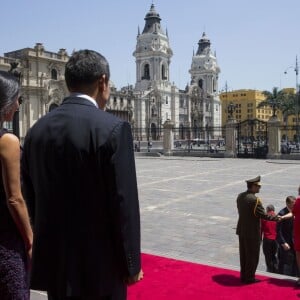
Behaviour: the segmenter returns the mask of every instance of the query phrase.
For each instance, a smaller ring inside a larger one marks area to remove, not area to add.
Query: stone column
[[[268,151],[267,158],[279,158],[281,154],[280,151],[280,146],[281,140],[280,135],[281,137],[280,128],[280,124],[281,126],[280,120],[276,117],[278,116],[272,116],[268,122]]]
[[[163,125],[164,130],[163,141],[163,145],[164,155],[170,156],[171,154],[172,156],[172,151],[174,148],[174,131],[173,133],[174,126],[174,122],[168,119],[165,122]]]
[[[226,141],[225,139],[226,146],[225,157],[230,158],[236,157],[236,143],[237,135],[236,120],[232,117],[233,118],[229,118],[226,125]]]

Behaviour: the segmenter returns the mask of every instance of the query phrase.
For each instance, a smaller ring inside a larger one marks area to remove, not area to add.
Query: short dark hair
[[[257,184],[257,182],[247,182],[247,188],[250,189],[252,188],[252,186]]]
[[[110,74],[108,60],[107,62],[106,58],[96,51],[85,49],[74,52],[67,63],[65,67],[65,79],[68,89],[75,89],[83,86],[87,86],[93,83],[97,80],[102,76],[105,75],[107,80],[109,80]]]
[[[286,199],[286,204],[289,204],[296,200],[296,197],[294,196],[288,196]]]
[[[0,118],[2,118],[2,115],[9,110],[11,105],[13,105],[17,98],[19,92],[20,86],[18,79],[12,74],[8,72],[4,71],[0,71]]]

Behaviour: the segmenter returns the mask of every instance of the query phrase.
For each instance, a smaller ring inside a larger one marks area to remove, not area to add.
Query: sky
[[[275,88],[296,87],[297,78],[295,70],[297,55],[300,63],[300,0],[294,0],[213,0],[188,0],[184,1],[174,0],[112,0],[108,1],[94,0],[54,0],[50,1],[40,0],[22,0],[10,1],[6,0],[1,2],[0,35],[0,56],[7,52],[29,47],[33,48],[37,42],[43,43],[45,50],[56,52],[61,48],[65,48],[69,54],[78,49],[93,49],[104,55],[110,63],[111,79],[118,89],[129,84],[135,85],[136,79],[136,70],[135,59],[132,54],[135,49],[138,29],[143,30],[145,23],[144,19],[153,2],[156,10],[160,14],[162,27],[168,30],[170,46],[173,51],[170,67],[170,81],[183,90],[191,79],[189,72],[191,66],[193,51],[197,51],[198,43],[204,31],[211,41],[211,50],[216,52],[221,72],[219,76],[219,91],[225,90],[227,82],[228,90],[246,89],[271,90]]]

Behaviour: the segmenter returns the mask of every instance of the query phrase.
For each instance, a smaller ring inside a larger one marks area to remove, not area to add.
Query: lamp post
[[[233,119],[233,113],[235,112],[236,106],[236,105],[231,102],[230,103],[227,107],[228,117],[228,119],[231,119],[229,120]]]
[[[298,75],[299,73],[298,60],[296,55],[295,65],[294,67],[292,66],[288,67],[285,71],[284,74],[287,74],[287,70],[291,68],[293,68],[295,72],[296,76],[296,91],[295,104],[295,108],[296,132],[296,138],[298,143],[299,133],[299,97],[299,92]]]
[[[149,92],[147,99],[148,104],[147,107],[147,151],[150,152],[151,145],[150,138],[150,134],[151,118],[151,92]]]

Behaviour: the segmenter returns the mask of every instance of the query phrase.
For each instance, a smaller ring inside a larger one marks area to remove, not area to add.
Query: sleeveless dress
[[[27,261],[25,249],[23,241],[7,207],[6,200],[6,196],[3,184],[2,175],[0,171],[0,300],[29,300],[29,289],[27,269]],[[0,139],[7,131],[4,129],[0,129]]]

